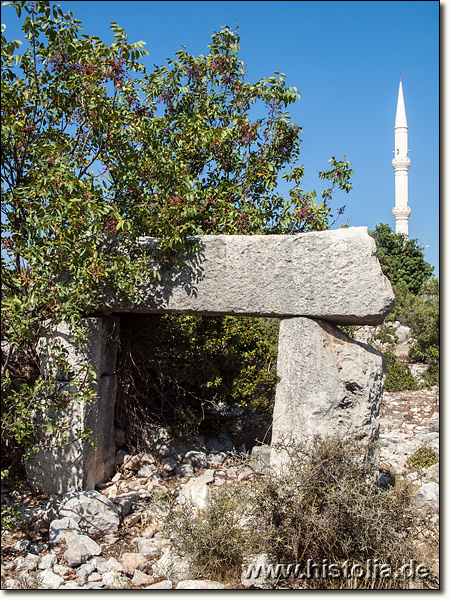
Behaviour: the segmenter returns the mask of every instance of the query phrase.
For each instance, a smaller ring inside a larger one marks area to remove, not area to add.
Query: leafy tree
[[[4,439],[11,445],[33,446],[37,410],[43,410],[49,427],[56,429],[62,425],[56,420],[49,423],[49,405],[63,406],[67,399],[41,374],[35,346],[42,332],[63,320],[73,324],[76,337],[83,338],[79,317],[95,312],[107,290],[136,301],[140,282],[149,276],[158,277],[160,269],[175,263],[192,244],[187,237],[200,234],[246,234],[291,233],[328,228],[331,196],[335,187],[349,192],[351,172],[349,161],[332,158],[330,168],[318,175],[329,183],[318,205],[315,192],[304,193],[300,187],[303,169],[298,163],[301,130],[284,110],[300,97],[296,89],[286,86],[285,76],[280,74],[254,83],[245,82],[245,65],[238,59],[239,35],[227,27],[213,35],[207,56],[193,57],[182,48],[173,60],[148,74],[141,60],[146,53],[143,42],[129,43],[125,31],[112,22],[113,42],[108,45],[95,36],[83,35],[80,21],[46,1],[16,1],[3,3],[13,7],[22,23],[25,46],[20,53],[20,42],[6,39],[2,25],[2,135],[2,288],[3,312],[2,381],[4,397]],[[160,238],[156,251],[143,250],[138,241],[143,234]],[[288,198],[284,198],[275,190],[280,174],[293,184]]]
[[[429,383],[439,383],[439,346],[440,342],[439,321],[439,282],[432,274],[434,268],[425,261],[422,251],[416,240],[405,240],[404,234],[394,234],[387,224],[379,224],[370,234],[375,240],[377,247],[377,254],[383,271],[392,283],[396,300],[395,308],[388,317],[390,321],[398,319],[411,328],[415,342],[408,356],[414,361],[421,361],[429,365],[426,376]],[[407,367],[396,362],[393,354],[388,357],[388,372],[387,387],[407,389],[412,384],[406,373]]]
[[[390,280],[394,288],[400,284],[404,284],[409,291],[414,294],[418,294],[422,286],[431,276],[434,268],[425,261],[422,251],[416,239],[406,240],[404,234],[395,234],[389,225],[385,224],[379,224],[369,233],[375,240],[377,248],[377,253],[383,272]]]

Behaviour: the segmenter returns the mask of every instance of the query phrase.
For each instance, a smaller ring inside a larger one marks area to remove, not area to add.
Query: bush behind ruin
[[[248,483],[242,481],[217,489],[212,489],[206,507],[202,510],[184,505],[173,514],[169,527],[180,550],[191,558],[198,575],[231,581],[240,573],[245,555],[263,553],[276,557],[277,563],[306,565],[308,559],[320,565],[325,559],[330,563],[341,564],[345,561],[365,564],[369,558],[391,565],[393,570],[414,559],[413,541],[425,523],[412,506],[410,488],[400,480],[387,487],[379,486],[379,473],[375,464],[361,459],[361,449],[355,440],[341,438],[316,438],[310,445],[283,446],[290,454],[293,467],[285,474],[270,473]],[[373,589],[406,588],[410,585],[406,579],[379,578],[357,581],[326,579],[297,580],[291,579],[274,584],[290,587],[346,589],[355,585]]]

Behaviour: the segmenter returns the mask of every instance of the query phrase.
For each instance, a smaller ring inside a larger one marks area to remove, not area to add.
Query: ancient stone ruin
[[[376,256],[376,247],[365,227],[294,235],[244,236],[202,236],[198,238],[199,251],[189,255],[181,269],[166,272],[161,281],[150,280],[145,290],[145,300],[138,305],[125,305],[106,297],[104,310],[85,319],[90,335],[83,347],[75,347],[70,340],[70,328],[62,325],[40,344],[43,370],[52,370],[48,349],[56,338],[68,351],[73,377],[85,362],[95,366],[97,378],[95,383],[96,397],[92,403],[72,404],[69,416],[74,436],[65,447],[45,447],[27,461],[27,476],[33,488],[42,492],[62,494],[70,491],[94,489],[95,485],[110,477],[114,469],[114,410],[117,384],[116,363],[121,313],[184,313],[210,315],[237,315],[281,318],[277,368],[280,379],[276,392],[272,436],[272,444],[285,440],[309,440],[316,434],[352,433],[360,439],[369,441],[377,438],[379,410],[385,373],[384,357],[368,345],[349,339],[336,325],[375,325],[381,323],[394,305],[394,296],[389,282],[383,275]],[[91,429],[94,447],[77,440],[76,430]],[[287,458],[282,451],[273,450],[271,461],[276,468],[286,464]],[[154,246],[156,242],[153,238],[143,238],[142,243]]]

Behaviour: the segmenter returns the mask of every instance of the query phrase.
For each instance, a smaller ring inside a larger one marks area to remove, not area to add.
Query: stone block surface
[[[149,281],[143,302],[135,306],[127,306],[110,298],[105,300],[105,310],[113,311],[161,313],[168,312],[195,313],[207,315],[240,315],[273,317],[306,316],[343,324],[380,324],[394,305],[394,297],[390,283],[382,273],[376,254],[376,246],[366,227],[352,228],[292,235],[242,236],[200,236],[196,238],[200,251],[190,254],[181,268],[163,273],[161,282]],[[153,238],[142,238],[142,244],[154,248],[158,242]]]
[[[96,378],[89,383],[96,392],[94,400],[88,403],[82,402],[74,402],[68,405],[67,409],[58,413],[58,418],[65,419],[71,424],[67,443],[58,447],[51,436],[40,433],[40,440],[43,447],[26,461],[27,478],[34,492],[64,494],[68,492],[94,489],[95,485],[110,476],[114,469],[115,448],[114,435],[114,412],[117,384],[115,368],[118,343],[119,319],[94,317],[83,320],[88,332],[87,338],[80,346],[71,341],[71,328],[66,324],[62,324],[55,330],[42,336],[38,349],[41,360],[41,368],[43,372],[55,378],[58,384],[70,392],[76,389],[78,376],[85,364],[94,366]],[[67,351],[67,360],[70,366],[69,373],[61,373],[55,364],[52,351],[55,342]],[[79,431],[92,430],[91,438],[95,446],[90,446],[79,438]]]
[[[284,442],[309,442],[317,435],[324,437],[339,435],[353,435],[364,443],[378,438],[380,405],[386,369],[386,362],[383,355],[366,344],[354,341],[337,328],[323,321],[303,318],[290,318],[281,320],[280,327],[277,370],[280,380],[277,386],[273,420],[272,445]],[[271,466],[277,468],[290,463],[286,452],[272,449]]]

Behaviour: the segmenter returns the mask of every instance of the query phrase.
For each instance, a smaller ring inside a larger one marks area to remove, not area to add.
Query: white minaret
[[[400,80],[396,115],[395,126],[395,144],[394,157],[392,163],[395,173],[395,206],[392,211],[396,224],[396,233],[403,233],[408,239],[408,220],[412,209],[408,205],[408,170],[410,166],[411,160],[408,156],[408,131],[403,93],[401,75]]]

